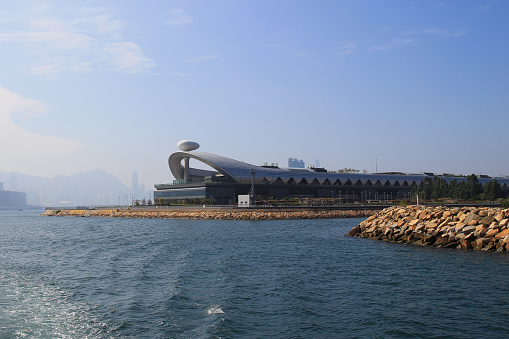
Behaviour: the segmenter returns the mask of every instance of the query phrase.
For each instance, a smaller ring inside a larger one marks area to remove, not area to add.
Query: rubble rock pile
[[[509,251],[509,209],[481,207],[468,207],[456,208],[413,206],[401,207],[395,206],[380,211],[350,230],[347,236],[353,236],[395,242],[449,248],[469,249],[487,251]]]
[[[166,210],[162,209],[158,210],[115,209],[105,210],[99,209],[97,210],[47,210],[41,215],[46,216],[51,216],[98,217],[135,218],[183,219],[230,220],[266,220],[289,219],[314,219],[337,218],[358,218],[367,217],[377,212],[373,210],[298,210],[276,211],[278,210],[264,211],[257,210],[255,211],[237,210],[233,211],[207,210],[200,211],[194,210],[189,211],[183,210]]]

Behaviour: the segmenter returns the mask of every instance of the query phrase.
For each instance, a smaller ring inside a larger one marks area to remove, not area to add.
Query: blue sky
[[[289,156],[313,163],[316,158],[330,171],[346,167],[374,172],[376,160],[380,171],[476,173],[494,175],[509,174],[508,144],[509,94],[508,1],[268,1],[15,1],[0,6],[0,170],[45,176],[64,175],[100,168],[113,174],[129,186],[133,170],[146,186],[173,180],[166,161],[182,138],[199,142],[202,150],[257,164],[276,162],[285,167]]]

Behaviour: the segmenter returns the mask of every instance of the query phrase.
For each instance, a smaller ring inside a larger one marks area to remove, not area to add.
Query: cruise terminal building
[[[200,147],[197,142],[184,140],[178,143],[179,152],[172,153],[168,160],[169,168],[175,179],[172,183],[155,185],[154,199],[164,199],[175,200],[189,198],[213,199],[216,204],[233,204],[237,202],[239,195],[248,195],[253,185],[257,196],[263,196],[281,198],[297,197],[336,198],[343,202],[378,200],[378,201],[409,199],[412,188],[418,185],[427,177],[433,177],[433,173],[425,174],[384,173],[372,174],[348,173],[331,173],[322,168],[281,168],[276,165],[265,166],[258,166],[211,153],[195,151]],[[190,159],[200,162],[208,166],[208,170],[189,167]],[[509,190],[509,178],[496,178],[503,190]],[[466,177],[443,177],[447,182],[455,179],[459,182],[466,180]],[[479,183],[484,184],[494,179],[489,177],[479,177]]]

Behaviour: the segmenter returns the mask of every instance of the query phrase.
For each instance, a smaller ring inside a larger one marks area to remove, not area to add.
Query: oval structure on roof
[[[181,140],[177,145],[178,148],[183,151],[192,151],[198,149],[200,145],[196,142],[188,140]]]

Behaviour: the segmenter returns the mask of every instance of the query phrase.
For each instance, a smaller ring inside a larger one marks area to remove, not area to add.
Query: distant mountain
[[[114,176],[99,169],[88,172],[82,172],[68,176],[59,175],[51,178],[37,177],[15,172],[4,172],[0,171],[0,182],[4,182],[4,189],[9,190],[26,192],[28,205],[58,206],[97,205],[112,205],[121,203],[125,205],[127,202],[131,203],[131,197],[128,195],[132,192],[131,188],[123,184]],[[135,197],[141,199],[144,197]]]

